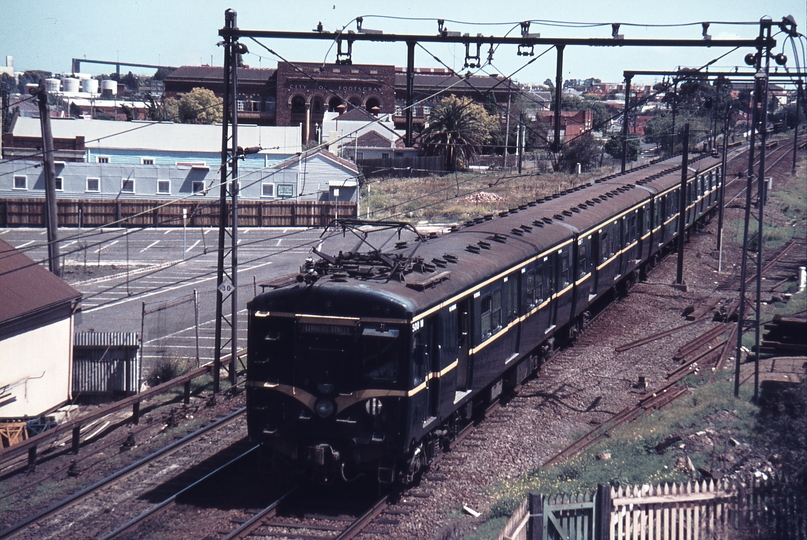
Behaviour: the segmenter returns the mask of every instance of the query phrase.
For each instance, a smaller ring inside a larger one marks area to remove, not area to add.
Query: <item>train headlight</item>
[[[334,414],[335,410],[335,405],[333,401],[329,399],[325,398],[320,398],[315,404],[314,408],[317,414],[322,418],[327,418]]]
[[[371,416],[376,417],[381,414],[383,407],[381,400],[377,398],[372,398],[367,400],[365,406],[367,413]]]

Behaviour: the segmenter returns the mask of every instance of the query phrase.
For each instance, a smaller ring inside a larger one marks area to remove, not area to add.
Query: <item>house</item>
[[[562,142],[571,140],[586,132],[592,131],[593,123],[593,112],[590,110],[582,110],[580,111],[561,111],[560,118],[560,137]],[[547,134],[548,140],[552,140],[554,136],[555,113],[550,111],[538,111],[536,117],[539,128],[544,130]]]
[[[263,199],[279,199],[314,200],[320,202],[358,202],[359,173],[356,165],[351,161],[339,157],[321,148],[317,148],[300,154],[281,163],[265,171],[254,171],[243,176],[241,189],[257,191]]]
[[[57,408],[71,398],[71,379],[74,320],[82,294],[5,241],[0,240],[0,420],[16,420],[39,416]]]
[[[77,119],[51,119],[54,139],[58,198],[79,198],[83,200],[170,200],[185,196],[217,199],[219,190],[210,188],[220,183],[221,144],[222,126],[149,122],[119,122]],[[41,132],[38,118],[17,117],[11,132],[4,135],[3,156],[7,161],[0,162],[0,198],[44,198],[44,175],[41,165]],[[282,127],[239,125],[239,147],[260,149],[255,153],[247,154],[238,160],[239,175],[269,170],[301,152],[299,127]],[[248,186],[242,179],[242,197],[260,199],[264,196],[259,186]]]

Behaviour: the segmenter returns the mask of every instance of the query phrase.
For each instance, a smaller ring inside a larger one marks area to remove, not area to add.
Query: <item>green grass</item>
[[[521,176],[492,172],[488,174],[459,173],[419,178],[395,179],[374,179],[361,189],[361,217],[373,219],[392,219],[415,222],[419,221],[442,222],[461,222],[477,217],[510,209],[589,181],[594,175],[588,174],[578,176],[567,174],[525,175]],[[490,193],[502,198],[494,203],[469,203],[463,198],[476,193]]]
[[[676,461],[683,456],[688,456],[696,467],[707,467],[723,449],[716,446],[708,454],[687,451],[688,437],[708,429],[718,433],[751,431],[759,409],[750,402],[753,389],[742,387],[739,400],[733,396],[733,373],[725,371],[716,374],[716,382],[692,388],[690,394],[681,398],[669,407],[645,416],[638,420],[615,429],[604,439],[585,452],[562,463],[549,467],[536,469],[522,477],[501,482],[494,490],[495,502],[490,513],[492,517],[509,516],[528,492],[539,492],[545,495],[582,493],[596,490],[598,484],[603,483],[614,485],[655,484],[685,482],[691,479],[688,472],[676,467]],[[678,435],[683,439],[669,447],[661,454],[655,448],[670,435]],[[602,460],[596,456],[610,453],[610,459]]]

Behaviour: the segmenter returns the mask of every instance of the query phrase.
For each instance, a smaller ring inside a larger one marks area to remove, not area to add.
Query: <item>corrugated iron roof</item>
[[[130,332],[78,332],[74,334],[74,347],[138,347],[138,337],[136,333]]]
[[[221,83],[224,76],[224,70],[223,66],[181,66],[166,76],[166,82],[171,82],[185,80],[194,80],[209,79],[216,82]],[[256,68],[238,68],[237,75],[239,81],[252,81],[265,82],[274,75],[276,69]]]
[[[170,152],[202,152],[217,153],[221,151],[222,126],[218,125],[184,124],[165,122],[149,122],[145,121],[123,122],[100,120],[69,119],[53,118],[51,122],[53,137],[59,139],[72,139],[79,135],[84,137],[86,146],[97,154],[105,149],[148,150]],[[291,154],[300,150],[300,126],[260,126],[240,123],[238,133],[239,144],[243,147],[259,146],[265,149],[261,153],[278,154]],[[36,118],[18,117],[13,128],[13,137],[41,137],[40,120]]]
[[[0,238],[0,323],[8,321],[43,309],[70,301],[80,299],[81,293],[29,257]]]

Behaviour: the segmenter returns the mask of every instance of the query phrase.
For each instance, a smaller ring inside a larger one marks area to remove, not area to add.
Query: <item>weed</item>
[[[173,379],[189,371],[194,365],[191,360],[184,358],[179,358],[171,356],[160,360],[152,369],[147,379],[148,384],[153,387]]]

